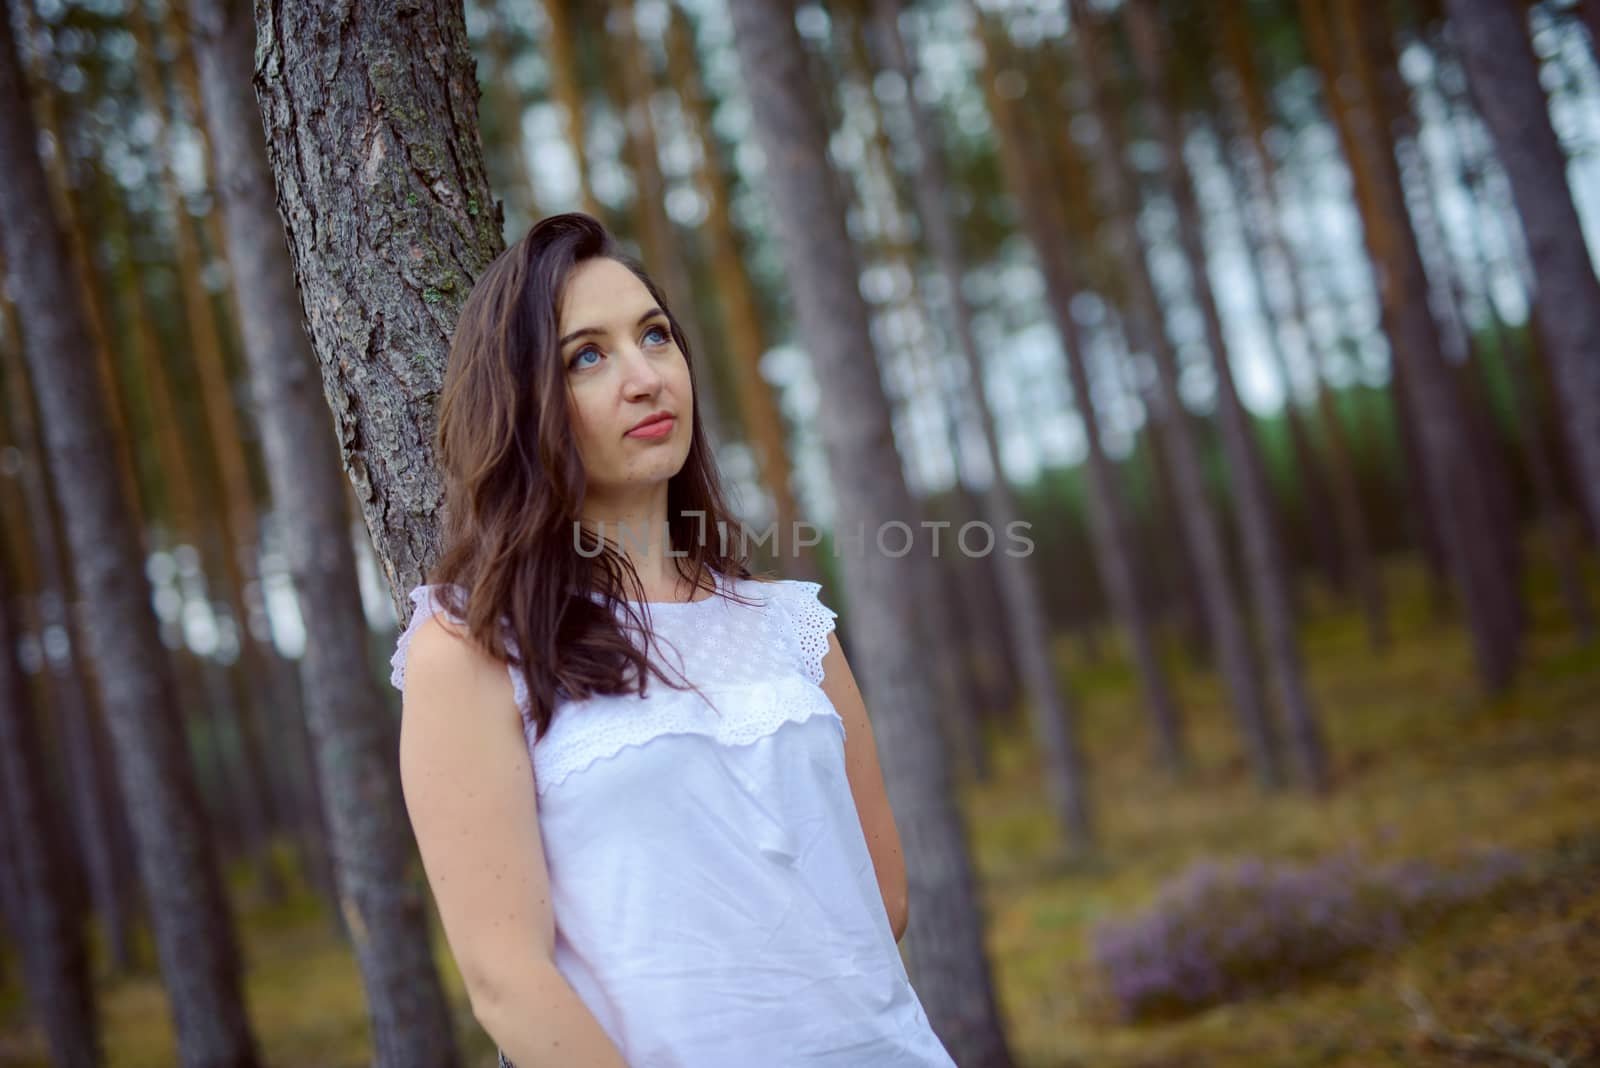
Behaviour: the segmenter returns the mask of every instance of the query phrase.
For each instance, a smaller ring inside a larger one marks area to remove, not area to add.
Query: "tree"
[[[1264,463],[1247,414],[1238,395],[1220,315],[1209,274],[1198,201],[1184,154],[1185,139],[1167,68],[1171,48],[1151,0],[1128,0],[1123,10],[1143,82],[1148,124],[1158,135],[1167,188],[1175,203],[1179,241],[1189,265],[1190,285],[1202,313],[1208,349],[1216,379],[1217,408],[1244,548],[1244,567],[1260,620],[1267,653],[1298,774],[1307,787],[1320,791],[1328,785],[1327,757],[1321,727],[1307,687],[1290,587],[1292,575],[1273,516]],[[1073,8],[1080,21],[1089,19],[1087,6],[1080,3]],[[1082,35],[1088,28],[1080,24],[1076,31]]]
[[[872,538],[890,522],[916,523],[916,512],[904,481],[878,369],[867,355],[873,348],[854,249],[846,228],[841,190],[828,164],[827,135],[790,5],[781,0],[744,0],[730,7],[736,47],[765,164],[767,192],[788,268],[799,330],[811,353],[817,379],[830,389],[818,420],[837,502],[836,528]],[[914,908],[906,951],[930,1019],[958,1063],[971,1068],[1010,1064],[984,952],[974,876],[949,782],[948,756],[930,710],[935,706],[914,634],[917,595],[888,558],[864,548],[844,553],[843,572],[856,632],[856,653],[873,715],[887,786],[901,828]]]
[[[1245,17],[1244,0],[1226,0],[1218,5],[1222,54],[1227,60],[1218,64],[1217,74],[1226,111],[1233,116],[1248,150],[1248,159],[1237,162],[1246,175],[1246,188],[1257,203],[1255,212],[1257,239],[1288,273],[1291,317],[1305,333],[1308,349],[1315,353],[1305,294],[1304,271],[1290,249],[1281,226],[1283,195],[1277,164],[1267,146],[1270,124],[1269,110]],[[1315,376],[1315,400],[1328,453],[1327,478],[1331,491],[1328,503],[1362,606],[1370,646],[1375,653],[1386,649],[1389,639],[1386,598],[1366,511],[1361,499],[1350,442],[1333,393],[1319,369]],[[1284,384],[1292,397],[1292,384],[1286,371]],[[1261,272],[1260,256],[1251,256],[1256,269]]]
[[[791,482],[791,467],[782,414],[772,385],[761,375],[760,362],[767,348],[755,285],[744,259],[732,215],[732,181],[726,159],[713,127],[711,103],[700,79],[692,27],[682,5],[673,3],[668,31],[667,52],[670,76],[681,101],[692,137],[699,143],[701,161],[696,173],[697,185],[707,207],[705,225],[715,297],[721,314],[723,341],[731,357],[739,400],[738,409],[746,424],[746,432],[753,445],[762,478],[773,501],[774,517],[780,531],[794,531],[800,514]],[[809,546],[791,562],[791,577],[820,581],[822,576],[813,549]]]
[[[23,105],[0,108],[0,164],[8,178],[0,187],[0,236],[18,304],[54,484],[58,487],[77,588],[94,609],[88,616],[88,648],[115,749],[119,780],[130,814],[141,874],[150,903],[157,950],[173,1013],[180,1063],[185,1066],[255,1065],[258,1058],[244,1009],[240,961],[227,897],[206,830],[175,707],[175,687],[153,615],[141,541],[118,469],[105,462],[113,454],[105,402],[85,328],[85,312],[35,149],[37,139],[8,18],[0,18],[0,98]]]
[[[0,550],[0,799],[11,856],[5,858],[15,899],[9,921],[16,926],[13,935],[20,948],[31,1011],[46,1037],[53,1064],[66,1068],[93,1068],[103,1057],[91,977],[87,939],[70,885],[69,838],[63,831],[61,807],[49,788],[48,766],[27,679],[18,658],[17,599],[4,552]]]
[[[477,122],[478,89],[459,2],[432,0],[400,20],[381,2],[359,2],[341,11],[341,34],[331,36],[321,27],[328,8],[305,0],[288,0],[256,9],[259,55],[255,81],[279,205],[312,347],[318,362],[342,457],[401,620],[409,614],[408,590],[421,583],[441,551],[443,484],[434,456],[435,408],[455,320],[472,284],[503,247],[500,210],[491,195]],[[352,188],[360,201],[361,213],[352,212]]]
[[[1363,221],[1363,236],[1377,271],[1384,329],[1390,341],[1401,419],[1413,422],[1423,500],[1417,505],[1431,516],[1454,586],[1462,599],[1480,681],[1495,692],[1510,684],[1519,657],[1522,617],[1513,544],[1507,544],[1504,517],[1497,514],[1495,491],[1485,483],[1457,384],[1443,355],[1438,326],[1428,307],[1426,275],[1407,208],[1400,170],[1384,122],[1387,71],[1374,62],[1388,31],[1374,13],[1353,0],[1300,0],[1302,22],[1320,73],[1343,151],[1350,165]]]
[[[1160,762],[1172,774],[1185,768],[1186,754],[1178,709],[1160,661],[1147,601],[1129,553],[1128,522],[1094,409],[1086,356],[1070,306],[1081,290],[1072,268],[1074,257],[1065,225],[1052,214],[1058,203],[1046,195],[1045,183],[1023,148],[1014,101],[989,94],[1002,157],[1045,279],[1047,300],[1061,339],[1088,447],[1089,521],[1098,570],[1115,612],[1125,628],[1142,685]],[[927,243],[948,283],[951,328],[979,394],[976,405],[995,476],[983,497],[984,518],[1000,530],[1016,517],[1018,503],[1001,470],[998,433],[991,408],[981,393],[983,363],[973,324],[974,310],[965,294],[966,258],[950,207],[953,200],[937,128],[912,89],[917,73],[899,30],[899,0],[877,0],[877,30],[890,65],[904,81],[918,163],[912,177]],[[1001,593],[1006,612],[1014,621],[1018,656],[1036,700],[1046,710],[1053,678],[1044,620],[1030,567],[1022,558],[1004,557],[997,561],[1002,577]],[[985,60],[985,83],[993,83],[993,60]]]
[[[1104,66],[1105,56],[1094,17],[1082,0],[1071,0],[1071,39],[1099,134],[1095,155],[1100,199],[1106,210],[1112,246],[1129,287],[1129,331],[1136,348],[1150,351],[1155,357],[1158,390],[1154,397],[1164,424],[1160,435],[1177,493],[1179,514],[1197,566],[1209,626],[1221,670],[1259,783],[1272,788],[1282,783],[1278,749],[1248,630],[1238,604],[1216,512],[1206,493],[1193,426],[1179,394],[1177,358],[1160,313],[1160,303],[1138,233],[1137,185],[1130,179],[1124,138]]]
[[[1559,391],[1574,471],[1593,530],[1600,531],[1600,289],[1568,184],[1566,159],[1553,129],[1522,9],[1486,0],[1447,0],[1446,5],[1475,99],[1509,179],[1536,280],[1534,308]]]
[[[411,863],[410,842],[386,702],[367,663],[367,629],[347,523],[346,490],[326,408],[314,377],[317,369],[301,328],[292,270],[273,196],[258,108],[245,72],[254,58],[255,28],[248,9],[233,0],[192,0],[189,6],[207,122],[217,150],[217,176],[247,358],[273,498],[294,521],[286,525],[287,555],[307,635],[300,671],[339,892],[365,985],[377,1064],[437,1066],[455,1062],[449,1005],[433,961],[425,896]]]

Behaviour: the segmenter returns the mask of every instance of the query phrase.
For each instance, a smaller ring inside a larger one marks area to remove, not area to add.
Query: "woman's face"
[[[606,496],[666,481],[681,468],[689,454],[693,401],[688,365],[671,332],[668,320],[644,284],[625,265],[608,258],[593,258],[576,265],[567,282],[558,311],[559,356],[565,370],[578,449],[593,493]],[[668,418],[643,428],[640,422],[665,414]]]

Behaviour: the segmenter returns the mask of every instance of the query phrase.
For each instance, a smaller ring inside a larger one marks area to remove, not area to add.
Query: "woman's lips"
[[[665,437],[672,431],[675,423],[675,417],[668,417],[656,421],[628,432],[626,436],[645,439],[653,439]]]

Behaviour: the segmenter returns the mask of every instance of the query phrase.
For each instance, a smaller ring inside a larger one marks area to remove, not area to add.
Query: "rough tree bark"
[[[503,248],[499,207],[491,196],[477,123],[478,89],[459,2],[435,0],[408,5],[400,18],[388,3],[366,0],[337,8],[304,0],[255,0],[258,43],[255,79],[282,216],[307,326],[344,463],[390,589],[398,618],[409,617],[408,591],[422,582],[441,549],[443,485],[432,451],[436,407],[452,330],[472,283]]]
[[[387,703],[368,664],[366,624],[346,517],[346,493],[328,413],[300,323],[299,304],[265,154],[261,118],[248,76],[254,57],[255,26],[248,7],[238,0],[191,0],[189,7],[207,123],[216,149],[216,179],[236,283],[238,310],[273,499],[286,516],[287,555],[307,635],[300,673],[339,895],[365,986],[376,1064],[387,1066],[445,1066],[456,1062],[449,1007],[432,955],[426,898],[413,865]]]
[[[8,19],[0,18],[0,99],[24,104],[0,109],[0,167],[8,177],[0,186],[0,234],[19,308],[54,483],[58,488],[78,590],[95,609],[87,615],[88,647],[116,752],[119,780],[137,842],[140,869],[150,902],[155,939],[173,1018],[180,1062],[184,1067],[254,1066],[258,1058],[244,1008],[240,963],[230,909],[205,825],[176,710],[175,687],[153,613],[140,533],[132,521],[123,481],[106,459],[113,454],[104,396],[84,324],[85,312],[35,149],[37,140]]]
[[[837,530],[872,538],[889,522],[915,523],[916,515],[894,447],[888,407],[872,352],[867,310],[860,294],[855,252],[847,232],[841,191],[828,163],[827,136],[790,5],[782,0],[745,0],[730,7],[736,45],[765,165],[767,191],[787,261],[798,324],[816,367],[818,380],[830,385],[830,403],[821,408],[820,427],[837,501]],[[931,1021],[958,1063],[971,1068],[1010,1064],[984,951],[975,877],[950,787],[948,758],[930,710],[934,705],[920,651],[913,641],[916,595],[895,563],[866,547],[843,553],[843,572],[857,633],[858,664],[872,711],[889,794],[900,824],[914,906],[906,951]]]

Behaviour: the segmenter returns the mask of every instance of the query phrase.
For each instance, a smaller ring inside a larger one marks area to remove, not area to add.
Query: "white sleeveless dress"
[[[555,964],[633,1068],[918,1068],[954,1068],[912,988],[892,933],[846,774],[843,722],[818,683],[836,614],[819,601],[817,582],[766,582],[717,576],[718,594],[698,602],[647,604],[658,659],[671,679],[687,678],[713,703],[650,678],[648,695],[605,696],[560,704],[542,738],[527,728],[556,930]],[[392,658],[394,686],[403,689],[405,654],[412,632],[439,607],[431,585],[411,591],[416,608]],[[526,714],[529,697],[519,673],[511,671],[516,700]],[[753,607],[723,599],[729,589],[756,603]]]

